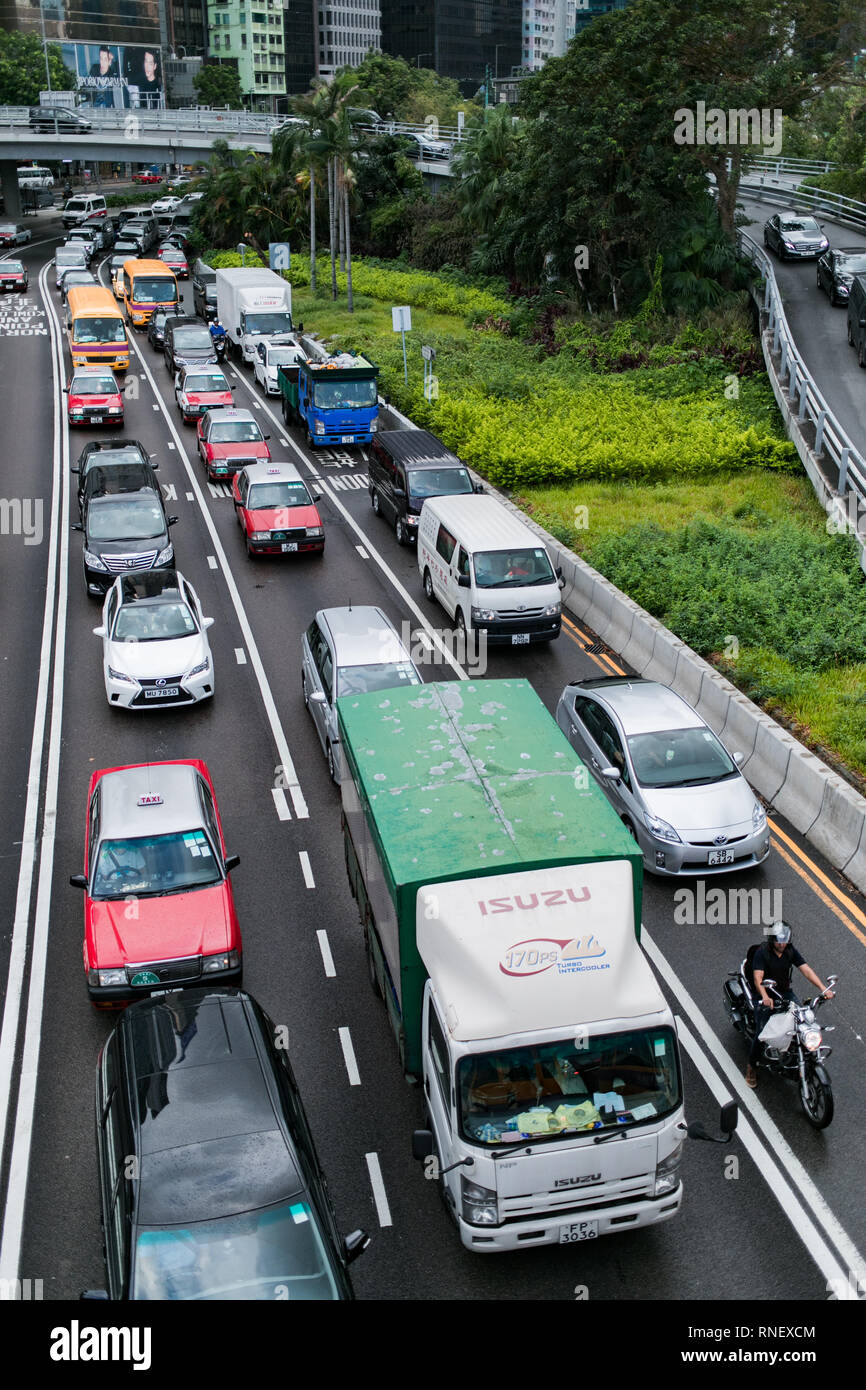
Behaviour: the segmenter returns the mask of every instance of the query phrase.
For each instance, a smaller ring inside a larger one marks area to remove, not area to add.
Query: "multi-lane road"
[[[245,945],[244,985],[288,1032],[290,1052],[342,1228],[367,1227],[374,1241],[351,1272],[361,1299],[574,1299],[584,1288],[589,1299],[821,1300],[866,1275],[866,1219],[860,1177],[866,1073],[864,983],[866,904],[785,822],[773,818],[772,855],[753,875],[720,879],[722,888],[760,888],[795,926],[797,944],[820,974],[840,974],[838,1001],[829,1007],[836,1116],[827,1132],[809,1128],[792,1089],[763,1077],[756,1095],[743,1086],[744,1048],[726,1024],[722,981],[761,932],[761,925],[677,922],[672,883],[646,880],[643,940],[680,1024],[688,1117],[716,1129],[719,1103],[733,1095],[741,1104],[741,1128],[729,1145],[687,1144],[683,1212],[671,1223],[575,1247],[552,1248],[484,1259],[461,1249],[436,1193],[410,1155],[410,1132],[422,1122],[421,1096],[404,1082],[383,1010],[367,984],[362,938],[343,866],[339,803],[300,693],[300,637],[318,608],[353,602],[381,605],[394,622],[430,636],[447,621],[423,596],[414,559],[370,509],[363,453],[310,452],[238,366],[227,371],[237,404],[255,410],[276,458],[295,462],[319,489],[327,540],[323,562],[249,560],[225,488],[209,486],[195,454],[194,433],[179,421],[163,360],[134,334],[123,430],[151,451],[172,513],[177,561],[210,613],[217,696],[205,707],[134,716],[107,707],[101,677],[100,606],[85,594],[69,467],[92,434],[66,429],[60,389],[69,365],[53,277],[45,272],[60,225],[44,223],[44,238],[24,251],[32,279],[26,300],[0,302],[2,498],[42,503],[42,535],[0,535],[0,715],[5,794],[0,802],[0,977],[5,992],[0,1061],[0,1112],[6,1119],[2,1172],[3,1229],[0,1276],[42,1280],[46,1299],[67,1299],[103,1284],[93,1120],[93,1065],[112,1020],[89,1009],[82,977],[82,900],[67,878],[81,870],[87,783],[94,768],[188,756],[205,758],[216,784],[229,851],[241,855],[233,884]],[[566,680],[621,670],[617,656],[588,651],[593,635],[573,620],[550,648],[491,652],[486,676],[526,675],[552,712]],[[819,299],[808,324],[832,317],[844,353],[844,316]],[[428,660],[424,679],[459,679],[463,671]],[[806,277],[814,299],[814,267],[786,267],[786,277]]]

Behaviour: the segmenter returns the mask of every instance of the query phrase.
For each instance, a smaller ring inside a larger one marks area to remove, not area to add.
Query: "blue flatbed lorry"
[[[278,380],[284,422],[300,424],[305,430],[308,444],[318,446],[369,443],[378,426],[378,368],[360,354],[341,353],[324,361],[304,360],[294,366],[278,369]]]

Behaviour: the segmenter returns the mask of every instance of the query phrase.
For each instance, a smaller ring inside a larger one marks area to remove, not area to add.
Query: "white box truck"
[[[265,268],[216,269],[218,317],[226,331],[231,348],[248,364],[252,364],[258,342],[264,337],[293,333],[291,285],[279,275]]]

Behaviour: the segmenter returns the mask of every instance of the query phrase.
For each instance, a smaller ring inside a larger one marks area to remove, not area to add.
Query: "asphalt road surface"
[[[589,1243],[484,1258],[462,1250],[434,1188],[410,1155],[410,1134],[422,1121],[421,1096],[403,1080],[383,1008],[367,984],[362,935],[344,871],[338,797],[300,694],[300,637],[317,609],[349,602],[379,604],[398,625],[450,631],[445,614],[424,599],[414,556],[371,511],[361,450],[310,452],[238,365],[228,370],[237,405],[251,407],[270,436],[273,458],[292,461],[317,480],[327,540],[324,560],[249,560],[224,487],[210,487],[173,402],[170,376],[141,335],[133,335],[124,435],[139,438],[153,455],[172,511],[177,562],[211,616],[217,696],[202,708],[134,716],[107,707],[101,677],[100,606],[85,593],[69,468],[91,433],[66,427],[57,384],[69,371],[52,278],[38,275],[53,250],[48,243],[25,251],[32,282],[25,302],[0,302],[0,439],[5,499],[42,499],[43,525],[38,544],[14,534],[0,535],[2,736],[5,795],[0,803],[0,977],[6,985],[0,1059],[0,1102],[5,1108],[2,1274],[42,1280],[46,1299],[67,1299],[103,1285],[93,1114],[94,1063],[112,1020],[90,1010],[81,976],[82,896],[67,880],[82,868],[86,788],[94,768],[188,756],[204,758],[215,782],[229,851],[241,855],[232,879],[245,947],[244,985],[288,1032],[289,1050],[343,1231],[363,1225],[374,1239],[351,1273],[359,1299],[573,1300],[582,1288],[591,1300],[825,1300],[829,1280],[863,1276],[866,1221],[860,1180],[866,1069],[863,999],[866,910],[863,899],[784,822],[773,820],[773,852],[761,870],[718,880],[723,889],[760,888],[795,926],[797,944],[819,974],[840,974],[839,998],[823,1015],[835,1028],[830,1068],[837,1107],[832,1127],[820,1134],[808,1126],[793,1088],[763,1076],[756,1095],[743,1086],[744,1045],[728,1026],[722,1004],[723,981],[761,932],[760,924],[678,924],[672,883],[646,878],[643,940],[681,1027],[687,1117],[717,1131],[719,1103],[732,1095],[741,1103],[741,1127],[730,1144],[686,1144],[683,1211],[667,1224]],[[587,651],[594,635],[573,622],[550,647],[491,652],[486,676],[525,675],[552,712],[566,681],[615,671],[617,655]],[[803,327],[833,322],[845,355],[844,318],[817,295],[810,267],[810,308],[803,307]],[[285,745],[297,777],[280,820],[271,789],[286,782]],[[349,1028],[360,1081],[351,1085],[337,1030]],[[425,663],[424,679],[458,679],[450,665]],[[318,932],[325,930],[336,973],[327,974]]]

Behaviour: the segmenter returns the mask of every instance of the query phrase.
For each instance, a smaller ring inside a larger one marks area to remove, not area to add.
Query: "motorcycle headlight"
[[[109,665],[108,670],[109,677],[114,680],[124,683],[136,684],[138,683],[135,679],[130,677],[125,673],[114,668]]]
[[[212,973],[237,968],[239,961],[239,954],[235,949],[226,953],[204,956],[202,960],[202,973]]]
[[[323,421],[318,421],[318,419],[315,423],[315,433],[322,436],[325,432],[325,425]]]
[[[680,837],[674,828],[667,822],[646,812],[644,817],[647,828],[654,837],[670,842],[680,843]]]
[[[679,1171],[682,1155],[683,1143],[681,1139],[679,1144],[669,1156],[657,1164],[654,1189],[654,1196],[659,1197],[676,1190],[679,1182]]]
[[[811,1052],[815,1051],[820,1047],[822,1040],[822,1035],[819,1029],[812,1028],[801,1030],[801,1039],[804,1047]]]
[[[759,802],[756,801],[753,807],[752,818],[753,832],[758,832],[764,829],[767,823],[766,812]]]
[[[484,623],[494,621],[497,615],[496,610],[484,608],[471,607],[471,618],[473,623]]]
[[[98,571],[107,571],[107,567],[98,555],[85,548],[83,554],[85,563],[87,567]]]
[[[173,546],[170,542],[165,548],[161,550],[157,556],[155,563],[158,566],[170,563],[173,558]]]
[[[461,1199],[462,1213],[465,1220],[473,1225],[497,1225],[499,1219],[498,1206],[495,1191],[471,1182],[461,1175]]]
[[[206,672],[210,669],[210,662],[209,658],[206,658],[188,672],[188,677],[192,677],[199,674]]]

